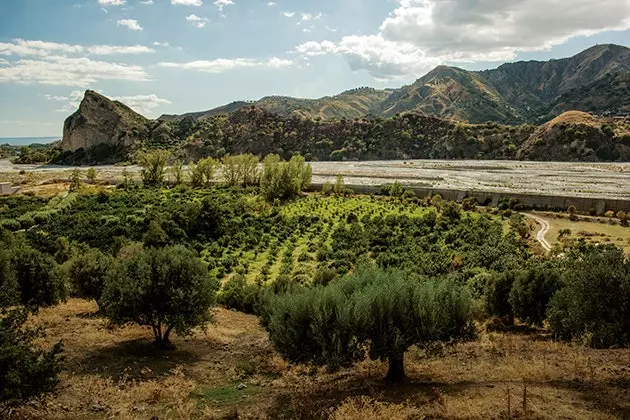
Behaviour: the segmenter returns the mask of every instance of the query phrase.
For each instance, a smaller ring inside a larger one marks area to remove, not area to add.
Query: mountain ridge
[[[366,87],[348,90],[339,94],[315,99],[296,98],[285,96],[266,96],[256,101],[238,101],[208,110],[177,115],[162,115],[158,119],[172,121],[190,117],[196,120],[232,112],[248,106],[255,106],[283,116],[297,115],[306,118],[316,118],[336,120],[360,118],[367,115],[390,116],[403,112],[417,112],[421,114],[478,123],[490,121],[509,124],[540,123],[549,120],[563,112],[572,109],[599,114],[605,113],[616,114],[630,113],[630,49],[624,46],[612,44],[604,44],[591,47],[571,57],[541,61],[530,60],[503,64],[494,69],[471,71],[452,66],[440,65],[410,84],[396,89],[377,89]]]

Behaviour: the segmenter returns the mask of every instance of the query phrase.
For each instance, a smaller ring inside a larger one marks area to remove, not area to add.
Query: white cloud
[[[151,94],[147,95],[123,96],[109,96],[110,99],[119,101],[130,107],[136,111],[142,113],[149,113],[154,109],[165,104],[170,104],[172,103],[168,100],[160,98],[155,94]],[[59,102],[65,102],[57,111],[59,112],[71,113],[77,110],[84,95],[84,91],[74,90],[67,96],[59,96],[45,95],[45,98],[50,101]]]
[[[0,68],[0,83],[17,83],[30,84],[34,83],[52,85],[86,87],[98,81],[105,80],[150,81],[149,76],[141,66],[93,60],[89,58],[71,58],[63,56],[48,56],[37,59],[22,59]]]
[[[102,45],[101,45],[92,46],[86,47],[87,52],[94,55],[104,55],[127,54],[134,54],[153,53],[156,51],[154,49],[144,46],[139,45],[129,46]]]
[[[267,6],[271,7],[276,6],[277,3],[272,1],[271,1],[267,3]]]
[[[203,28],[209,21],[207,18],[203,17],[196,16],[195,14],[192,14],[186,17],[187,21],[192,23],[195,26],[199,28]]]
[[[7,56],[13,55],[22,56],[33,56],[44,57],[61,54],[73,54],[86,53],[96,55],[135,54],[152,53],[156,51],[146,46],[136,45],[131,46],[111,45],[98,45],[86,46],[65,44],[53,42],[39,41],[32,41],[19,39],[15,39],[12,43],[0,43],[0,55]]]
[[[203,1],[201,0],[171,0],[171,4],[175,5],[194,6],[198,7],[203,5]]]
[[[73,45],[61,43],[41,41],[31,41],[20,39],[14,39],[12,43],[0,43],[0,55],[8,56],[8,55],[31,56],[44,56],[52,54],[65,53],[78,53],[83,51],[83,47],[78,45]]]
[[[304,43],[294,51],[307,57],[328,54],[336,54],[344,57],[353,70],[366,70],[379,79],[420,76],[438,64],[486,61],[503,61],[515,59],[519,51],[531,51],[548,49],[578,35],[589,35],[608,30],[630,29],[630,0],[602,0],[595,5],[591,0],[574,0],[569,3],[565,0],[398,0],[399,4],[382,23],[376,34],[347,36],[335,44],[329,41]]]
[[[263,61],[243,58],[227,59],[203,60],[183,63],[165,62],[159,63],[160,66],[164,67],[198,71],[208,73],[221,73],[232,70],[242,68],[275,68],[288,67],[294,64],[292,60],[282,59],[275,57]]]
[[[121,19],[117,22],[119,26],[124,26],[134,31],[142,31],[143,29],[139,24],[137,20],[133,19]]]
[[[98,0],[98,3],[105,6],[121,6],[125,4],[126,2],[126,0]]]
[[[154,3],[154,1],[152,0],[141,0],[140,3],[140,4],[145,5],[153,5]]]
[[[288,18],[291,18],[295,16],[295,12],[282,12],[281,15]]]
[[[170,47],[170,43],[166,42],[160,42],[156,41],[152,44],[155,46],[162,47]]]
[[[308,21],[317,20],[321,19],[324,15],[321,13],[314,15],[310,13],[302,13],[301,16],[300,20],[303,21]]]
[[[230,5],[234,5],[234,4],[233,0],[215,0],[213,4],[218,7],[220,11],[222,11],[224,7]]]

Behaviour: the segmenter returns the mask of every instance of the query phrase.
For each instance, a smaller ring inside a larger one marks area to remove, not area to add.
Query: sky
[[[0,0],[0,137],[35,136],[61,136],[64,119],[76,110],[86,88],[122,101],[147,117],[155,118],[164,113],[181,113],[208,109],[238,100],[254,100],[271,94],[316,98],[363,86],[396,88],[414,81],[441,63],[473,70],[492,68],[508,61],[541,60],[571,56],[598,43],[630,44],[630,0],[257,0]]]

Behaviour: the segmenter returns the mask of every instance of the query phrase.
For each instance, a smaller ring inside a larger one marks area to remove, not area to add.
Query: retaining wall
[[[525,193],[470,191],[452,189],[430,188],[425,187],[405,186],[405,188],[412,191],[421,198],[438,194],[447,200],[460,202],[465,198],[474,198],[480,204],[496,207],[503,200],[515,199],[527,209],[565,211],[572,205],[580,212],[587,213],[594,208],[598,214],[611,210],[616,212],[621,210],[630,214],[630,199],[624,200],[562,196]],[[357,193],[365,194],[380,193],[381,185],[345,185]],[[321,190],[324,183],[316,183],[312,185],[312,190]]]

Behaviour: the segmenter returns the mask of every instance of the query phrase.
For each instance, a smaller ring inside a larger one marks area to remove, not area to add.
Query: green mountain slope
[[[530,61],[505,64],[495,69],[475,72],[448,66],[439,66],[412,84],[398,89],[382,90],[367,88],[354,89],[334,96],[312,99],[271,96],[252,102],[236,102],[210,110],[180,115],[164,115],[160,119],[175,120],[187,117],[202,119],[252,106],[280,115],[339,120],[357,118],[367,115],[390,116],[403,112],[413,111],[421,114],[478,123],[490,121],[511,124],[543,122],[565,111],[574,109],[600,114],[615,114],[628,112],[630,107],[628,85],[630,74],[630,48],[618,45],[597,45],[569,58],[546,61]]]

